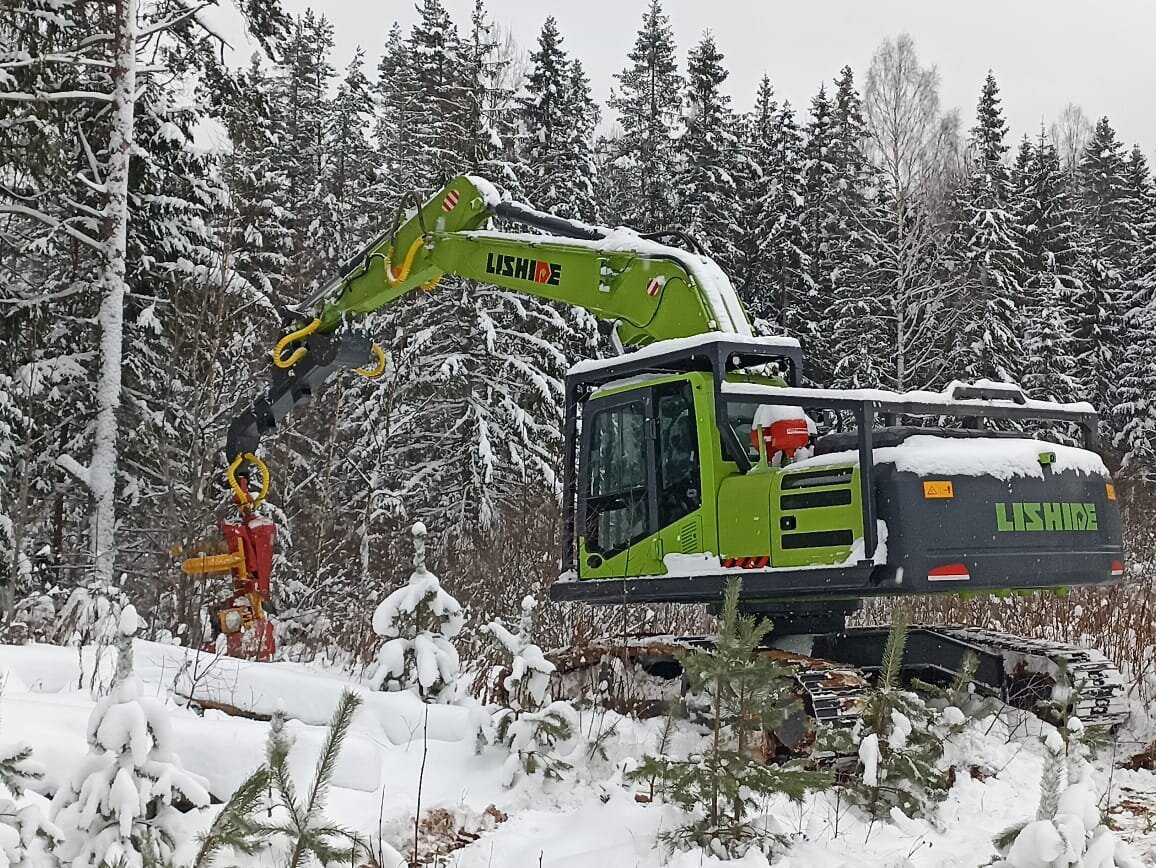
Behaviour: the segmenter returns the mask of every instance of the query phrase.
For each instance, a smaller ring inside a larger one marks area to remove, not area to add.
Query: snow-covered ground
[[[410,848],[420,788],[423,852],[456,847],[443,864],[472,868],[519,866],[646,868],[724,864],[698,851],[668,855],[655,843],[658,833],[676,823],[674,810],[646,800],[642,786],[624,782],[624,772],[657,747],[662,721],[636,721],[605,712],[582,713],[583,736],[567,758],[574,769],[562,783],[527,777],[507,788],[504,755],[498,747],[477,754],[467,709],[445,705],[423,706],[412,693],[373,693],[347,674],[290,663],[251,664],[151,642],[135,642],[135,670],[147,692],[169,704],[178,755],[188,770],[204,778],[214,799],[224,799],[263,760],[268,723],[211,709],[199,714],[187,707],[188,696],[263,717],[279,706],[288,713],[295,742],[291,765],[301,780],[307,781],[341,690],[352,686],[365,696],[335,773],[326,811],[331,818],[404,854]],[[958,768],[955,785],[930,822],[893,815],[891,822],[869,822],[831,793],[812,796],[799,805],[778,800],[766,806],[769,826],[797,840],[774,864],[788,868],[894,866],[982,866],[996,857],[990,839],[1013,823],[1035,817],[1043,758],[1039,722],[1019,716],[973,728],[948,746],[947,758]],[[46,789],[53,792],[78,766],[86,752],[85,727],[94,705],[93,692],[112,677],[115,651],[32,645],[0,647],[0,668],[6,678],[0,709],[0,742],[27,741],[46,770]],[[1156,864],[1156,777],[1149,772],[1115,771],[1100,769],[1100,790],[1108,792],[1110,821],[1134,847],[1136,864]],[[682,723],[670,743],[670,752],[687,752],[705,737],[693,724]],[[192,811],[187,817],[189,835],[208,826],[219,806]],[[769,864],[762,854],[751,853],[734,864],[750,868]],[[605,750],[605,758],[590,747],[597,740]]]

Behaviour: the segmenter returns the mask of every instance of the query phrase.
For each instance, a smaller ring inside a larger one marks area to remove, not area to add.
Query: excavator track
[[[714,636],[642,636],[597,640],[551,653],[560,693],[569,697],[594,694],[602,704],[619,712],[656,717],[681,702],[693,717],[697,711],[684,695],[682,669],[676,655],[693,650],[711,650],[714,645]],[[787,721],[774,735],[789,752],[802,752],[809,746],[814,727],[805,726],[805,718],[824,726],[851,727],[858,721],[871,684],[867,675],[855,667],[766,646],[760,651],[782,665],[793,667],[798,696],[803,705],[803,715]]]
[[[980,691],[999,697],[1012,706],[1034,712],[1057,698],[1054,691],[1063,670],[1072,689],[1071,710],[1087,727],[1110,729],[1123,723],[1129,714],[1123,673],[1101,652],[1071,644],[1024,637],[987,629],[955,625],[911,627],[904,671],[925,676],[930,669],[949,676],[969,652],[981,658],[974,681]],[[568,696],[596,696],[600,703],[623,713],[654,717],[681,703],[692,716],[701,711],[684,692],[682,670],[677,654],[692,650],[710,650],[715,645],[713,636],[637,636],[598,640],[552,653],[559,693]],[[778,663],[795,668],[794,678],[804,714],[790,720],[774,734],[787,752],[800,753],[808,749],[814,726],[806,726],[805,719],[824,726],[849,727],[858,721],[871,688],[871,674],[877,670],[887,630],[861,627],[830,636],[835,644],[821,645],[829,657],[809,656],[769,647],[760,650]]]
[[[1098,651],[1067,643],[1031,638],[975,627],[952,626],[928,628],[949,637],[975,646],[1002,658],[1006,680],[1001,691],[1005,700],[1014,706],[1031,710],[1037,703],[1051,699],[1058,674],[1065,669],[1074,695],[1072,713],[1088,727],[1111,728],[1126,722],[1129,712],[1123,673],[1104,655]]]

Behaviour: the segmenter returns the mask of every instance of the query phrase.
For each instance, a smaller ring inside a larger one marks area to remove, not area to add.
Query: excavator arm
[[[502,201],[494,187],[482,179],[463,175],[448,183],[438,194],[394,220],[394,225],[344,264],[338,275],[293,311],[303,324],[286,334],[275,346],[273,378],[269,390],[231,424],[225,449],[230,462],[255,452],[261,436],[273,430],[296,405],[310,399],[333,372],[351,367],[370,377],[384,371],[384,354],[356,324],[361,318],[420,289],[433,290],[444,274],[450,274],[583,308],[611,324],[623,345],[642,346],[660,340],[719,331],[750,335],[750,325],[724,273],[707,257],[625,229],[592,226],[546,214],[519,203]],[[544,235],[489,231],[484,228],[493,217],[548,233]],[[244,458],[233,470],[243,476],[248,465]]]

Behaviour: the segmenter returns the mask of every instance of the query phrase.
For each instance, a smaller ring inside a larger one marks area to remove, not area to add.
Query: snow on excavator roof
[[[845,389],[841,390],[816,388],[787,389],[747,383],[726,383],[723,388],[728,395],[755,398],[769,396],[779,400],[792,397],[812,399],[833,399],[844,401],[870,402],[885,405],[889,410],[915,415],[944,413],[952,409],[959,411],[972,407],[977,409],[1002,407],[1021,408],[1025,411],[1060,412],[1075,417],[1095,414],[1095,408],[1088,402],[1059,403],[1028,398],[1016,387],[1006,384],[988,384],[984,380],[974,384],[952,383],[943,391],[917,390],[900,393],[882,389]],[[998,389],[999,397],[956,397],[960,388],[981,392],[987,388]]]
[[[632,368],[645,366],[646,362],[674,354],[692,355],[693,351],[712,348],[721,343],[749,347],[752,353],[765,356],[783,356],[793,358],[800,354],[800,342],[795,338],[780,336],[762,337],[725,332],[710,332],[704,334],[658,341],[645,347],[619,356],[602,359],[591,359],[580,361],[569,369],[568,375],[586,376],[625,367]]]

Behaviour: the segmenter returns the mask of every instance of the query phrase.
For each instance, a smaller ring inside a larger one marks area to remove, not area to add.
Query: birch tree
[[[942,355],[938,349],[942,334],[948,334],[953,289],[942,282],[944,253],[936,204],[945,199],[958,152],[957,119],[941,111],[938,92],[939,76],[935,67],[922,67],[910,36],[905,34],[880,44],[868,69],[862,107],[870,136],[871,154],[878,167],[885,192],[885,219],[869,230],[871,246],[877,250],[877,272],[889,289],[890,309],[887,316],[895,356],[889,379],[900,390],[930,383],[942,375]]]
[[[16,251],[36,255],[66,288],[31,289],[26,300],[34,307],[53,299],[52,289],[75,298],[77,318],[69,321],[83,341],[88,322],[96,324],[95,350],[76,352],[70,363],[60,356],[53,358],[52,375],[81,382],[92,375],[92,395],[72,415],[91,409],[91,426],[80,425],[71,437],[51,437],[56,463],[81,484],[90,496],[87,574],[98,584],[110,584],[116,567],[118,485],[124,475],[119,430],[125,393],[125,312],[131,272],[147,270],[153,258],[132,243],[131,212],[138,203],[133,197],[134,163],[141,153],[137,137],[138,103],[150,87],[172,87],[160,74],[176,75],[209,62],[210,44],[218,40],[197,16],[210,3],[175,0],[115,0],[94,4],[29,0],[0,10],[0,27],[11,40],[0,58],[0,129],[6,144],[27,129],[47,133],[48,145],[18,156],[3,174],[0,189],[0,218],[24,244]],[[246,0],[241,10],[254,25],[279,21],[275,0]],[[185,136],[181,129],[160,129],[160,136]],[[146,316],[148,328],[157,326],[155,313]]]

